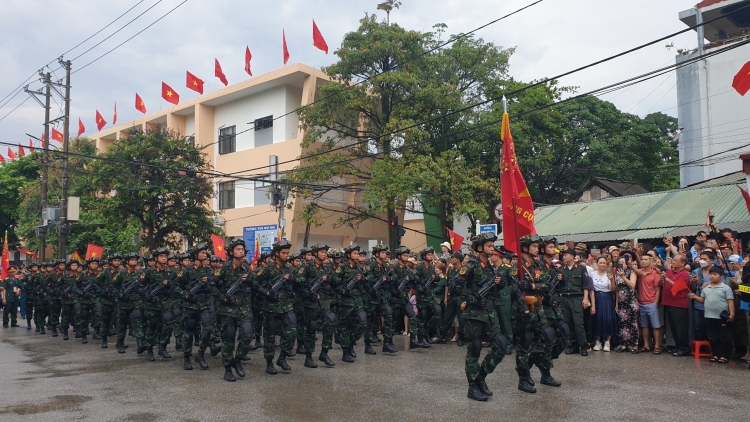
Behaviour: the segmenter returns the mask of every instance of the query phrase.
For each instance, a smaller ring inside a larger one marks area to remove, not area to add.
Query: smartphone
[[[592,255],[595,254],[600,254],[601,250],[599,249],[591,249],[591,253]]]
[[[623,270],[623,268],[622,264],[618,264],[617,266],[617,270],[619,271]]]
[[[630,260],[630,255],[628,254],[629,255],[625,255],[624,257],[626,264],[629,264]]]
[[[711,225],[714,221],[714,217],[713,213],[710,213],[709,216],[709,223],[711,223]]]

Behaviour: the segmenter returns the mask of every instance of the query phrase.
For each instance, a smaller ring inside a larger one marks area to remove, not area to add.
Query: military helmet
[[[470,246],[473,251],[477,251],[479,246],[482,246],[485,242],[485,238],[486,240],[485,234],[481,234],[472,238]]]
[[[150,253],[143,257],[144,261],[148,261],[155,260],[154,254]]]
[[[170,253],[168,249],[164,247],[160,247],[154,251],[152,255],[153,257],[157,257],[160,255],[169,255],[169,253]]]
[[[168,256],[168,260],[172,260],[173,259],[177,260],[178,259],[178,255],[175,253],[170,253]]]
[[[312,252],[312,249],[307,247],[304,247],[300,249],[299,254],[300,257],[305,257],[303,256],[307,254]]]
[[[348,246],[348,247],[344,249],[345,254],[349,255],[351,252],[355,251],[355,250],[359,252],[361,249],[359,245],[355,243],[353,243]]]
[[[394,254],[398,257],[399,257],[403,254],[408,254],[411,252],[409,248],[404,246],[401,246],[394,251]]]
[[[532,235],[526,235],[521,237],[520,240],[520,246],[523,247],[527,247],[534,243],[540,243],[541,240],[539,236],[535,234],[530,234]]]
[[[125,260],[129,260],[133,258],[138,259],[140,259],[140,255],[136,252],[131,252],[125,255]]]
[[[388,251],[388,246],[383,244],[377,244],[372,247],[372,252],[373,254],[377,254],[382,251]]]
[[[427,247],[420,252],[420,255],[421,259],[424,259],[428,254],[433,253],[435,252],[433,247]]]
[[[220,257],[216,255],[212,255],[210,258],[210,262],[224,262],[224,260]]]
[[[101,260],[97,257],[96,257],[93,256],[87,259],[86,260],[86,265],[87,265],[92,262],[96,262],[99,263],[100,261]]]
[[[114,253],[108,258],[110,261],[115,259],[119,259],[122,260],[124,256],[119,253]]]
[[[344,254],[342,250],[340,249],[331,249],[329,252],[329,256],[333,258],[343,258]]]
[[[35,262],[32,262],[28,264],[29,268],[32,268],[36,266],[37,267],[39,267],[40,264]]]
[[[185,259],[191,259],[191,255],[189,253],[185,252],[185,253],[180,254],[178,258],[180,262],[181,261]]]
[[[549,244],[554,244],[557,248],[558,244],[556,237],[552,236],[544,236],[540,237],[540,245],[545,246]]]
[[[54,266],[57,266],[61,264],[66,264],[67,266],[67,262],[63,259],[56,259],[54,262]]]
[[[311,251],[314,253],[316,253],[321,250],[328,250],[331,248],[325,243],[319,243],[312,246]]]
[[[228,249],[231,251],[238,245],[240,245],[246,248],[246,244],[244,240],[242,239],[234,239],[230,244]]]
[[[110,263],[111,262],[107,259],[105,259],[100,262],[100,265],[109,265]]]
[[[70,268],[71,265],[74,264],[74,263],[79,265],[79,267],[81,263],[76,259],[70,259],[66,264],[66,268]]]
[[[206,243],[204,242],[199,242],[194,248],[194,252],[196,253],[202,250],[207,251],[208,249],[208,247]]]
[[[262,261],[268,258],[271,255],[267,252],[263,252],[260,254],[259,261]]]
[[[292,243],[287,240],[280,240],[282,241],[275,242],[272,247],[272,252],[276,252],[285,249],[291,249],[292,247]]]

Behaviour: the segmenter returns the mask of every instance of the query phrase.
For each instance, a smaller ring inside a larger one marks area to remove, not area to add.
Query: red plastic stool
[[[708,341],[704,341],[694,340],[692,344],[693,346],[693,351],[692,353],[695,358],[698,359],[702,357],[711,357],[712,353],[710,344]],[[707,348],[708,352],[701,353],[701,348]]]

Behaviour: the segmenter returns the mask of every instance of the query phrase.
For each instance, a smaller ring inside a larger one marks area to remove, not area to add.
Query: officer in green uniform
[[[90,318],[94,308],[94,297],[97,290],[98,276],[97,270],[100,258],[92,257],[86,260],[86,272],[76,276],[76,283],[74,289],[78,299],[74,307],[75,315],[75,325],[77,333],[81,336],[81,341],[84,345],[88,342],[87,337],[89,333]]]
[[[464,255],[460,252],[456,252],[451,255],[450,262],[452,268],[449,269],[447,275],[448,301],[446,305],[441,327],[439,333],[439,338],[445,338],[453,323],[455,318],[458,317],[459,323],[456,334],[458,338],[458,343],[459,347],[463,347],[463,320],[460,306],[462,302],[461,296],[464,286],[459,275],[460,271],[463,266]]]
[[[575,251],[572,249],[567,249],[562,252],[564,264],[558,277],[562,284],[561,288],[557,289],[560,293],[558,294],[562,309],[563,318],[568,327],[572,327],[575,337],[571,339],[570,349],[565,354],[572,354],[580,352],[581,356],[588,356],[588,345],[585,332],[583,320],[583,310],[589,306],[588,295],[589,297],[589,288],[587,271],[585,265],[579,265],[575,263]]]
[[[496,304],[495,308],[502,333],[509,339],[505,354],[507,355],[511,354],[513,345],[512,312],[512,308],[513,302],[511,293],[512,285],[512,281],[503,288],[497,290]],[[510,259],[511,252],[504,249],[504,247],[495,247],[495,257],[493,257],[493,264],[496,268],[496,272],[503,275],[507,281],[512,279],[510,274],[511,270]]]
[[[543,269],[543,271],[546,275],[544,281],[547,286],[546,292],[544,292],[542,301],[547,319],[550,326],[554,328],[556,332],[556,339],[551,350],[551,357],[553,360],[558,358],[567,347],[570,334],[570,330],[563,317],[561,304],[556,292],[560,290],[562,282],[557,279],[558,270],[551,261],[558,256],[557,249],[558,246],[556,237],[549,236],[542,238],[540,243],[541,249],[540,253],[541,257],[539,262]]]
[[[174,293],[170,299],[168,309],[172,310],[172,316],[171,321],[169,324],[175,339],[175,350],[179,351],[182,350],[183,344],[183,338],[184,332],[182,322],[182,305],[183,301],[177,294],[175,290]],[[176,274],[181,268],[178,263],[178,254],[174,253],[170,253],[168,256],[167,267]],[[198,250],[197,247],[207,248],[206,243],[199,243],[196,247],[196,254]],[[165,302],[165,314],[167,310],[167,305]]]
[[[479,235],[472,241],[471,246],[478,258],[470,260],[458,273],[464,287],[461,297],[462,301],[461,306],[464,322],[464,335],[468,343],[467,352],[465,358],[465,371],[468,383],[467,397],[479,401],[486,401],[492,394],[486,383],[486,377],[491,374],[504,357],[507,346],[507,340],[501,331],[495,309],[497,290],[505,287],[507,280],[503,280],[502,274],[496,275],[488,257],[494,254],[494,243],[497,238],[493,233]],[[480,365],[479,361],[484,337],[489,340],[492,348]]]
[[[57,260],[53,262],[55,267],[48,275],[45,282],[50,305],[50,311],[48,319],[48,328],[52,333],[52,337],[58,337],[58,329],[61,329],[62,295],[66,285],[64,281],[66,265],[65,261],[61,260]]]
[[[267,365],[266,373],[273,375],[277,373],[272,361],[275,356],[275,335],[281,335],[280,352],[276,365],[289,372],[291,368],[286,361],[286,357],[291,356],[296,335],[297,321],[293,308],[295,274],[291,273],[286,264],[292,244],[286,240],[282,240],[273,244],[272,249],[272,259],[264,266],[257,269],[254,286],[265,299],[263,305],[263,313],[264,355]]]
[[[403,320],[404,315],[408,318],[410,339],[410,350],[420,348],[430,348],[429,344],[417,340],[419,329],[419,321],[409,300],[410,289],[416,283],[417,278],[413,272],[408,266],[408,262],[410,249],[402,246],[395,250],[394,254],[398,260],[397,264],[393,266],[393,274],[392,281],[389,286],[391,299],[391,306],[393,310],[395,320]]]
[[[333,277],[328,272],[325,264],[329,247],[326,243],[319,243],[312,247],[311,252],[315,257],[314,261],[309,262],[298,269],[297,280],[295,284],[295,290],[298,296],[302,296],[303,314],[299,321],[299,326],[305,326],[305,345],[306,357],[304,366],[310,368],[316,368],[317,364],[313,361],[312,357],[315,348],[316,334],[319,324],[322,325],[322,333],[321,352],[317,359],[329,367],[335,366],[334,362],[328,357],[328,352],[332,347],[333,333],[338,322],[336,314],[331,311],[330,307],[331,299],[335,294],[331,284]]]
[[[142,287],[140,273],[137,268],[140,257],[138,253],[132,252],[125,256],[126,267],[122,273],[122,282],[118,291],[114,291],[117,301],[117,340],[116,347],[119,353],[125,353],[126,346],[124,342],[128,326],[131,327],[138,346],[137,353],[140,354],[146,350],[144,327],[145,326],[143,304],[145,297]]]
[[[295,353],[302,355],[306,355],[305,344],[305,335],[307,327],[300,319],[304,316],[303,296],[296,290],[296,295],[294,299],[294,310],[299,322],[296,333],[297,348]],[[311,262],[312,254],[311,250],[306,247],[300,249],[299,255],[294,257],[292,266],[297,273],[301,267],[302,269]],[[295,283],[295,287],[300,284]]]
[[[170,304],[175,275],[167,266],[167,261],[169,252],[165,247],[160,247],[154,252],[155,258],[155,265],[144,270],[140,276],[145,298],[143,305],[145,321],[145,344],[147,352],[147,361],[155,361],[153,347],[158,344],[160,357],[167,358],[171,357],[166,350],[166,345],[171,333],[171,319],[165,322],[164,313],[170,309],[164,307],[164,303]]]
[[[3,327],[8,328],[10,322],[10,327],[20,327],[17,323],[17,315],[20,299],[16,290],[20,288],[20,284],[16,277],[17,269],[14,265],[8,268],[8,276],[2,283],[2,287],[4,291],[4,297],[2,303],[4,307],[3,310]]]
[[[26,310],[27,330],[31,330],[31,323],[37,311],[35,311],[35,307],[37,299],[37,285],[39,277],[39,265],[33,262],[29,264],[29,272],[26,276],[23,285],[23,291],[26,292]]]
[[[393,345],[394,327],[394,313],[390,303],[391,299],[390,285],[392,281],[392,271],[386,255],[388,247],[380,244],[372,247],[372,258],[369,262],[366,274],[367,284],[364,307],[367,314],[369,327],[368,333],[377,339],[377,333],[380,328],[381,318],[383,318],[383,340],[382,353],[395,353],[399,350]]]
[[[433,343],[432,338],[430,334],[435,335],[442,322],[442,310],[434,293],[434,288],[439,283],[439,278],[435,272],[434,261],[435,252],[431,246],[419,252],[422,260],[415,268],[417,279],[415,285],[415,289],[417,293],[417,304],[419,311],[418,319],[420,320],[420,335],[422,342],[430,344]],[[436,339],[438,343],[446,344],[445,338],[440,339]]]
[[[362,283],[364,276],[358,262],[358,255],[360,248],[356,243],[344,249],[345,258],[342,263],[334,272],[335,276],[334,288],[339,298],[337,336],[343,351],[342,361],[352,363],[357,356],[353,349],[353,344],[365,331],[367,324],[367,319],[362,304]]]
[[[78,301],[79,293],[76,287],[78,275],[77,270],[80,263],[76,260],[71,259],[66,266],[67,270],[63,278],[62,293],[61,330],[63,334],[63,340],[69,340],[68,330],[72,325],[75,329],[76,304]],[[80,334],[76,333],[77,338],[80,338]]]
[[[35,332],[39,332],[41,334],[45,334],[46,320],[49,314],[49,303],[50,299],[46,290],[46,280],[47,276],[52,270],[51,264],[45,262],[40,265],[40,270],[36,277],[34,284],[35,294],[35,312],[34,316]]]
[[[102,271],[98,274],[98,278],[95,295],[98,300],[97,306],[98,324],[94,326],[102,340],[101,348],[108,348],[107,338],[111,333],[110,331],[116,307],[116,301],[123,282],[123,278],[121,266],[122,260],[122,255],[116,253],[110,257],[111,261],[108,269]]]
[[[209,343],[210,356],[214,357],[221,352],[221,327],[218,316],[218,307],[219,305],[215,295],[212,294],[210,306],[209,310],[213,319],[213,327],[211,331],[211,339]],[[216,255],[212,255],[210,259],[210,267],[214,273],[214,282],[219,278],[222,266],[224,265],[225,260]],[[243,356],[242,355],[241,360],[249,360],[249,357]],[[250,350],[253,350],[251,345]],[[199,338],[197,341],[199,344]]]

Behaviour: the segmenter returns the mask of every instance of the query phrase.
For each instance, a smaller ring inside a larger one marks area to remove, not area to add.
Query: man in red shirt
[[[659,303],[661,290],[659,289],[660,283],[660,277],[658,271],[653,268],[653,258],[648,254],[641,256],[640,260],[641,268],[639,269],[637,263],[631,262],[632,268],[638,277],[637,282],[640,323],[644,345],[640,351],[651,351],[650,342],[651,334],[650,336],[649,323],[653,329],[654,346],[653,353],[659,355],[662,351],[663,330],[659,320],[657,304]]]
[[[684,269],[687,262],[686,256],[677,254],[672,261],[671,269],[666,272],[661,274],[661,280],[663,284],[662,295],[662,303],[664,307],[664,313],[665,319],[675,341],[676,349],[672,356],[689,356],[688,336],[689,326],[689,305],[688,298],[690,282],[690,274]]]

